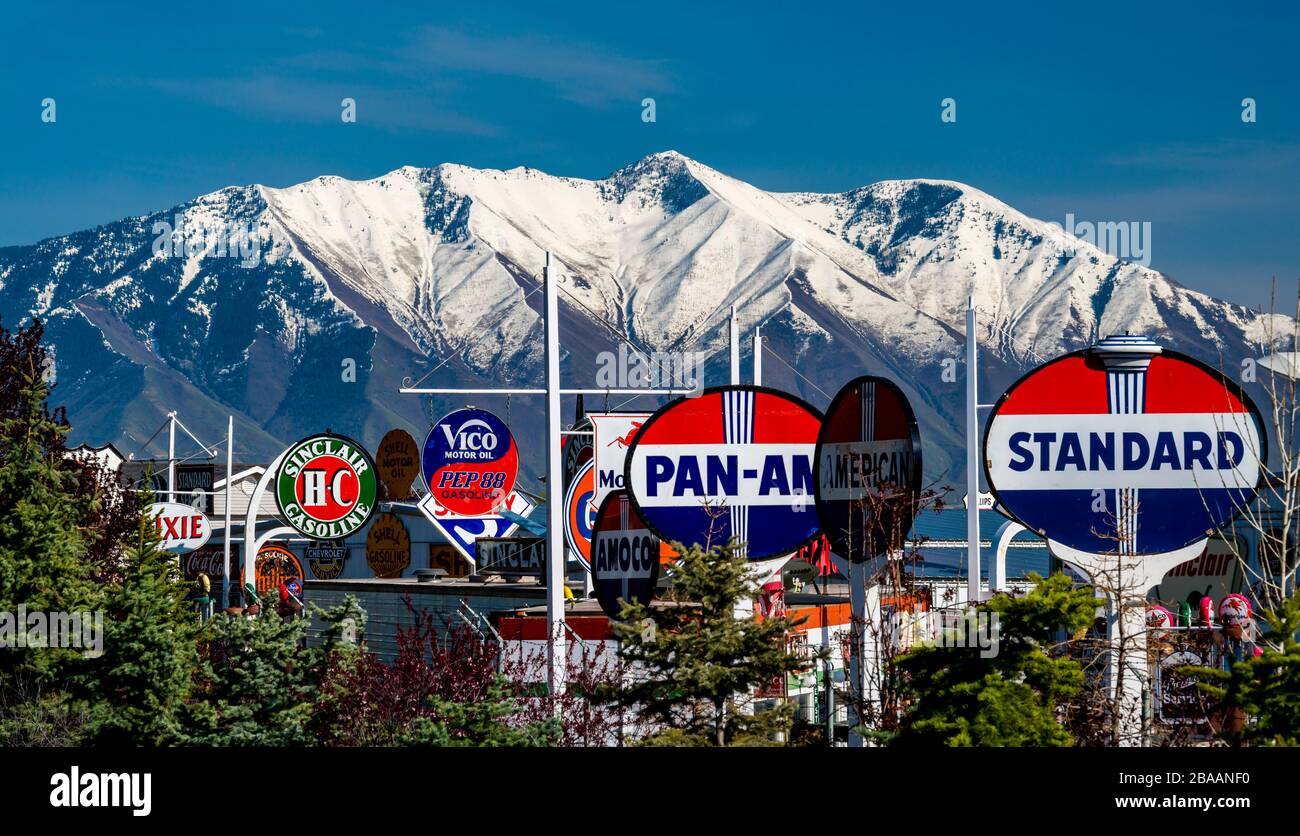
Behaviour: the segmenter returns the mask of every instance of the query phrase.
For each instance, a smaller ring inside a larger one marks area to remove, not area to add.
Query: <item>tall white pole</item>
[[[730,381],[732,385],[740,385],[740,344],[738,323],[735,306],[731,305],[731,310],[729,327],[730,363]]]
[[[168,413],[169,421],[168,471],[168,502],[175,502],[175,442],[176,420],[175,412]]]
[[[224,526],[222,598],[218,610],[223,610],[229,606],[229,583],[231,575],[231,563],[232,511],[231,507],[232,497],[233,453],[233,415],[229,415],[228,420],[226,476],[225,493]]]
[[[978,353],[976,337],[976,313],[973,296],[969,296],[966,322],[966,454],[968,566],[968,602],[973,605],[980,600],[980,548],[979,489],[980,445],[978,411]]]
[[[562,464],[560,446],[561,420],[559,326],[557,277],[550,251],[546,253],[544,272],[545,300],[546,425],[548,546],[547,567],[548,683],[550,694],[558,696],[564,693],[566,682],[565,670],[567,658],[564,603],[565,562]]]
[[[865,746],[863,738],[854,730],[862,719],[856,716],[856,706],[862,705],[867,697],[864,687],[864,674],[863,665],[865,622],[866,616],[865,584],[866,566],[862,563],[849,563],[849,574],[851,613],[850,634],[849,685],[851,697],[850,706],[855,708],[851,713],[850,722],[849,747],[858,748]]]
[[[756,326],[753,338],[753,381],[754,385],[762,385],[762,345],[761,326]]]

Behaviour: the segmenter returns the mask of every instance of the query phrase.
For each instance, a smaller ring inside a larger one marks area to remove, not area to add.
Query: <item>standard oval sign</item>
[[[475,408],[463,408],[445,415],[431,430],[425,441],[422,458],[422,472],[429,491],[443,507],[454,513],[470,516],[489,515],[503,504],[513,490],[518,471],[518,452],[514,439],[504,422],[488,411]]]
[[[591,547],[591,568],[594,591],[603,611],[612,618],[618,618],[623,603],[648,605],[652,601],[658,580],[661,550],[660,541],[645,525],[637,513],[626,491],[614,491],[606,496],[597,512]]]
[[[1067,354],[1035,369],[1008,389],[993,408],[985,433],[983,452],[987,479],[998,504],[1023,524],[1057,544],[1089,554],[1153,555],[1173,552],[1209,537],[1226,525],[1254,498],[1268,453],[1259,410],[1236,383],[1197,360],[1162,348],[1143,338],[1107,338],[1092,349]]]
[[[319,435],[300,440],[286,451],[276,475],[276,499],[281,516],[288,524],[308,538],[320,540],[344,539],[362,528],[374,513],[378,495],[378,481],[374,461],[359,443],[347,437],[335,435]]]
[[[205,514],[191,506],[179,503],[162,502],[149,505],[149,513],[155,518],[161,549],[167,552],[178,554],[192,552],[204,546],[211,537],[211,529],[209,521]]]
[[[640,517],[662,541],[715,548],[736,537],[750,561],[790,554],[821,533],[814,506],[813,459],[821,418],[819,411],[795,397],[766,387],[729,386],[706,389],[700,396],[672,401],[649,418],[634,438],[625,463],[625,483]]]
[[[855,563],[901,548],[916,512],[922,480],[920,435],[915,416],[904,392],[889,379],[863,375],[844,386],[831,402],[818,435],[813,477],[817,487],[816,506],[819,519],[834,552]]]

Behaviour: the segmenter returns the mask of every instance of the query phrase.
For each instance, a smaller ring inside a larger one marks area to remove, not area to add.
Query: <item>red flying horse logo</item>
[[[624,449],[629,447],[633,438],[644,422],[632,422],[629,430],[626,435],[613,440],[606,446],[612,446],[617,445]]]

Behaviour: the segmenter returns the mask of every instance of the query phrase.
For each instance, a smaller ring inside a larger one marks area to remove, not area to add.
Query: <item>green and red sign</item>
[[[363,527],[375,511],[378,495],[378,483],[375,464],[365,449],[357,442],[347,437],[327,434],[314,436],[298,441],[287,450],[276,473],[275,490],[278,508],[284,521],[308,538],[320,540],[344,539]]]

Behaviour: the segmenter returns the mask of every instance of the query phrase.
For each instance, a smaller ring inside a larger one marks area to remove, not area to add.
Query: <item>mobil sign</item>
[[[148,511],[155,519],[161,549],[170,553],[187,553],[197,550],[207,543],[212,533],[208,519],[202,512],[191,506],[178,503],[163,502],[150,504]]]
[[[1226,526],[1255,495],[1267,456],[1262,420],[1253,402],[1231,379],[1194,359],[1165,349],[1144,337],[1110,337],[1091,348],[1062,356],[1034,370],[1012,386],[995,405],[984,436],[985,475],[1000,506],[1026,526],[1044,536],[1057,554],[1069,558],[1071,551],[1086,554],[1161,555],[1189,548]]]
[[[611,492],[624,489],[626,455],[636,434],[650,417],[650,413],[588,413],[587,417],[590,421],[593,429],[592,456],[595,462],[595,491],[592,502],[597,508]]]
[[[634,438],[625,463],[625,480],[638,514],[649,529],[664,541],[714,548],[736,538],[751,561],[790,554],[821,533],[813,503],[813,458],[822,416],[817,410],[793,396],[755,385],[708,388],[700,396],[675,400],[650,417]]]

